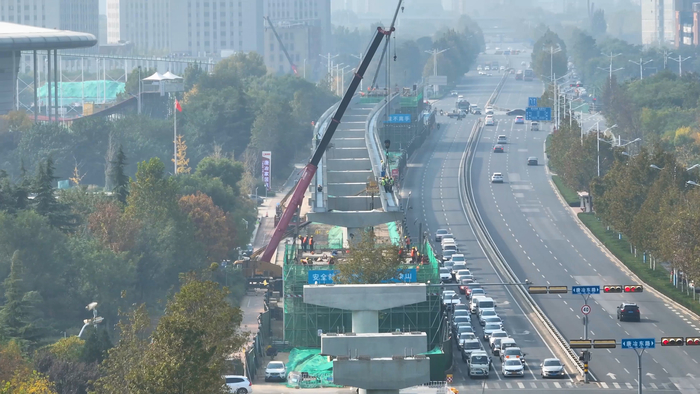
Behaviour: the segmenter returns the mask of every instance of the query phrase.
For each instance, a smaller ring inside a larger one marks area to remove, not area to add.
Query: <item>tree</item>
[[[25,292],[22,279],[23,271],[23,267],[19,250],[13,254],[10,274],[3,283],[5,290],[5,303],[0,312],[0,328],[5,338],[15,340],[24,346],[29,345],[33,345],[40,341],[46,332],[45,323],[39,318],[36,306],[41,302],[41,298],[37,292]]]
[[[126,156],[124,153],[122,145],[119,145],[115,158],[111,163],[111,171],[109,175],[111,179],[111,184],[114,185],[112,190],[121,204],[125,205],[129,194],[129,177],[125,174]]]
[[[177,137],[175,144],[176,144],[176,159],[174,159],[176,167],[176,174],[183,174],[190,173],[191,170],[189,166],[189,158],[187,158],[187,146],[183,136],[180,133]]]
[[[184,71],[183,75],[184,87],[186,92],[193,88],[195,84],[199,83],[202,77],[207,74],[206,70],[198,63],[194,63],[188,65]]]
[[[0,394],[56,394],[53,384],[43,375],[35,371],[26,370],[15,373],[12,379],[5,383],[4,387],[0,387]]]
[[[124,214],[118,205],[113,202],[104,202],[97,205],[96,209],[88,218],[88,228],[93,237],[99,241],[106,247],[115,252],[125,252],[129,250],[134,246],[135,238],[138,232],[139,227],[137,218],[132,215],[128,215]]]
[[[593,12],[591,19],[591,32],[597,36],[606,34],[607,29],[607,24],[604,13],[604,9],[598,9]]]
[[[208,260],[213,262],[225,259],[233,246],[234,236],[234,230],[231,225],[230,221],[222,210],[214,204],[211,198],[205,194],[198,192],[194,195],[183,196],[179,201],[180,207],[194,225],[196,229],[195,234],[195,239],[205,246],[206,256]]]
[[[98,328],[94,329],[90,329],[83,346],[80,356],[80,360],[86,363],[101,363],[107,357],[109,349],[113,347],[107,331],[105,328]]]
[[[178,210],[177,203],[177,186],[172,178],[165,177],[165,168],[163,162],[157,158],[153,158],[149,160],[139,163],[134,182],[132,181],[130,187],[130,193],[127,199],[128,206],[125,211],[137,218],[152,217],[158,219],[162,219],[170,217]]]
[[[240,192],[238,183],[242,178],[244,168],[242,163],[224,157],[216,158],[212,156],[209,156],[200,161],[196,168],[195,174],[200,177],[219,178],[226,186],[231,187],[237,196]]]
[[[86,394],[93,389],[92,383],[101,376],[98,363],[87,363],[64,358],[56,355],[49,351],[41,350],[34,355],[34,365],[37,371],[46,376],[55,386],[56,391],[61,394]]]
[[[70,211],[70,207],[62,203],[57,200],[53,184],[57,179],[54,175],[54,167],[52,158],[48,157],[44,162],[39,164],[37,168],[37,172],[34,181],[33,190],[36,194],[33,202],[33,206],[36,212],[47,218],[52,226],[65,230],[70,229],[75,226],[75,219]]]
[[[567,54],[565,43],[561,40],[557,34],[548,29],[543,36],[538,39],[534,45],[531,57],[532,67],[536,74],[548,77],[552,75],[561,76],[565,75],[568,69]]]
[[[13,340],[6,341],[0,341],[0,384],[2,383],[10,380],[17,370],[25,370],[28,366],[28,365],[22,354],[22,350],[19,344]],[[3,388],[1,384],[0,389]]]
[[[341,260],[337,266],[339,272],[334,277],[334,283],[351,284],[374,284],[397,279],[399,274],[399,269],[402,263],[398,246],[378,240],[373,232],[367,232],[362,235],[362,239],[355,244],[351,245],[350,252],[347,258]]]
[[[126,392],[134,394],[221,393],[226,389],[222,387],[221,376],[227,357],[244,345],[248,335],[239,331],[242,315],[240,309],[231,307],[226,300],[228,291],[216,283],[199,279],[193,274],[184,274],[182,288],[168,302],[165,314],[159,321],[150,341],[145,335],[149,320],[145,306],[141,306],[135,311],[128,315],[129,321],[119,323],[121,333],[119,344],[111,350],[104,364],[105,375],[97,381],[95,386],[97,394],[121,394]]]

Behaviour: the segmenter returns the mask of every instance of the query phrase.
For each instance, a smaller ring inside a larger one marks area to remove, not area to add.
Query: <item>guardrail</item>
[[[461,202],[478,242],[490,261],[499,272],[502,280],[508,283],[522,283],[517,277],[510,267],[489,233],[477,208],[473,190],[471,174],[467,167],[467,162],[470,167],[474,157],[475,147],[482,130],[480,118],[475,124],[470,135],[460,166],[459,182]],[[531,310],[552,337],[556,339],[556,343],[567,357],[570,365],[574,365],[580,376],[584,376],[583,364],[578,360],[578,355],[568,346],[568,342],[542,310],[529,293],[521,286],[514,286],[518,297],[522,301],[521,305]],[[505,75],[489,99],[488,103],[493,103],[498,96],[505,80]]]
[[[387,105],[399,97],[399,94],[394,94],[389,100],[385,100],[381,103],[373,108],[368,117],[366,123],[365,137],[374,175],[378,179],[380,178],[382,163],[388,163],[386,153],[383,148],[383,143],[378,135],[377,118],[391,107]],[[382,202],[386,200],[387,206],[383,206],[385,211],[394,211],[398,209],[400,204],[397,193],[386,193],[380,189],[380,194],[386,195]],[[376,162],[379,158],[379,163]]]
[[[314,195],[313,203],[316,209],[321,208],[327,211],[327,198],[326,155],[324,155],[320,163],[315,176],[315,181],[312,186]],[[338,107],[341,101],[338,101],[320,116],[314,128],[312,150],[312,154],[322,137],[321,132],[326,130],[332,115]],[[323,189],[323,192],[318,192],[316,188],[317,185],[322,185]],[[319,199],[321,203],[319,206]]]

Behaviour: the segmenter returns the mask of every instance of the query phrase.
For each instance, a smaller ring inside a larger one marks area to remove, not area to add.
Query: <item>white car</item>
[[[491,181],[493,183],[503,183],[504,181],[502,173],[497,172],[492,174]]]
[[[496,317],[498,316],[494,308],[490,308],[486,309],[480,309],[478,313],[478,317],[480,325],[485,326],[486,323],[485,318],[494,316]]]
[[[265,381],[267,382],[273,380],[282,381],[286,381],[287,375],[286,368],[284,362],[280,361],[270,361],[267,366],[265,370]]]
[[[460,283],[461,279],[467,276],[471,276],[471,272],[467,269],[461,269],[456,271],[455,276],[456,281]]]
[[[480,64],[477,68],[477,71],[482,71],[483,69],[481,65]]]
[[[502,369],[502,373],[504,377],[513,376],[524,376],[524,368],[522,363],[518,360],[506,360],[503,364]]]
[[[466,260],[464,254],[453,254],[451,260],[453,263],[464,262],[466,263]]]
[[[505,135],[499,135],[497,138],[497,144],[507,144],[507,136]]]
[[[443,282],[448,282],[452,280],[451,269],[447,268],[441,267],[439,271],[440,279]]]
[[[449,231],[445,229],[438,229],[435,234],[435,241],[440,243],[443,237],[443,236],[449,234]]]
[[[484,332],[484,340],[489,340],[491,333],[502,330],[502,325],[498,323],[486,323],[483,330]]]
[[[485,71],[489,71],[490,70],[490,66],[485,66],[484,69]]]
[[[518,346],[514,347],[510,347],[506,349],[501,353],[500,357],[503,362],[510,360],[516,360],[522,363],[525,363],[525,355]]]
[[[248,378],[244,376],[238,375],[225,375],[224,377],[226,386],[229,388],[232,393],[239,394],[249,394],[253,392],[252,388],[252,384]]]
[[[485,107],[485,114],[488,115],[493,115],[493,107],[490,105],[489,105]]]
[[[494,119],[492,115],[487,115],[485,119],[485,125],[487,126],[491,126],[495,125],[495,123]]]
[[[499,338],[507,338],[508,336],[507,332],[504,330],[494,331],[490,336],[489,341],[489,346],[493,351],[494,355],[498,355],[500,349],[495,348],[494,345],[495,340]]]
[[[541,365],[541,374],[542,378],[553,377],[560,377],[565,375],[564,367],[559,359],[555,358],[546,358]]]

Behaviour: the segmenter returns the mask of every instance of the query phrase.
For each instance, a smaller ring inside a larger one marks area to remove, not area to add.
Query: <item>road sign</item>
[[[537,121],[551,121],[552,117],[551,115],[552,109],[549,107],[530,107],[526,109],[526,120]]]
[[[629,338],[621,340],[622,349],[651,349],[655,348],[655,338]]]
[[[591,308],[590,305],[583,305],[581,308],[581,312],[585,315],[587,315],[591,312]]]
[[[389,120],[385,121],[385,123],[400,124],[410,124],[411,122],[411,114],[392,114],[390,115],[389,116]]]
[[[538,97],[529,97],[528,100],[528,107],[537,107],[538,105]]]
[[[327,284],[333,284],[333,278],[338,272],[338,270],[308,270],[308,284],[316,284],[320,285]],[[393,280],[390,282],[415,283],[417,280],[417,272],[416,268],[410,268],[408,269],[399,269],[398,280]]]
[[[452,383],[453,381],[453,376],[452,374],[448,374],[447,373],[446,378],[447,383]]]
[[[589,294],[600,294],[600,286],[572,286],[571,293],[574,294],[578,294],[582,295]]]

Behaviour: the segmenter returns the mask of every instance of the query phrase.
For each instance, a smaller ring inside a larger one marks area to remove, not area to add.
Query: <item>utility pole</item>
[[[437,70],[437,55],[447,51],[452,48],[445,48],[447,49],[440,50],[434,49],[430,51],[426,50],[425,52],[431,54],[433,57],[433,76],[437,76],[438,75]],[[434,93],[438,91],[437,86],[435,84],[433,89]]]
[[[671,56],[672,52],[670,52],[666,49],[664,49],[664,55],[663,53],[664,63],[664,69],[668,68],[667,67],[667,62],[670,54]]]
[[[613,71],[612,65],[613,67],[613,59],[618,56],[622,55],[622,53],[614,54],[614,56],[612,52],[610,54],[605,56],[610,58],[610,62],[608,70],[609,72],[609,86],[612,87],[612,73],[618,71],[622,70],[624,68],[618,68],[614,70]],[[598,69],[603,70],[607,70],[605,68],[598,67]]]
[[[670,57],[671,60],[678,62],[679,68],[679,76],[683,75],[682,74],[682,62],[683,62],[690,59],[693,56],[689,56],[685,58],[684,58],[679,54],[677,59]]]
[[[637,62],[630,60],[628,61],[639,66],[640,70],[640,80],[643,80],[643,66],[651,62],[653,62],[653,59],[644,62],[642,58],[640,56],[640,60],[641,61]]]
[[[339,56],[339,54],[333,55],[330,54],[332,53],[329,53],[326,55],[319,54],[319,56],[327,60],[327,72],[329,76],[330,74],[332,79],[332,59],[333,59]]]
[[[553,68],[553,55],[562,51],[558,44],[557,47],[551,46],[547,52],[551,53],[550,54],[550,79],[554,80],[553,75],[554,75]]]

